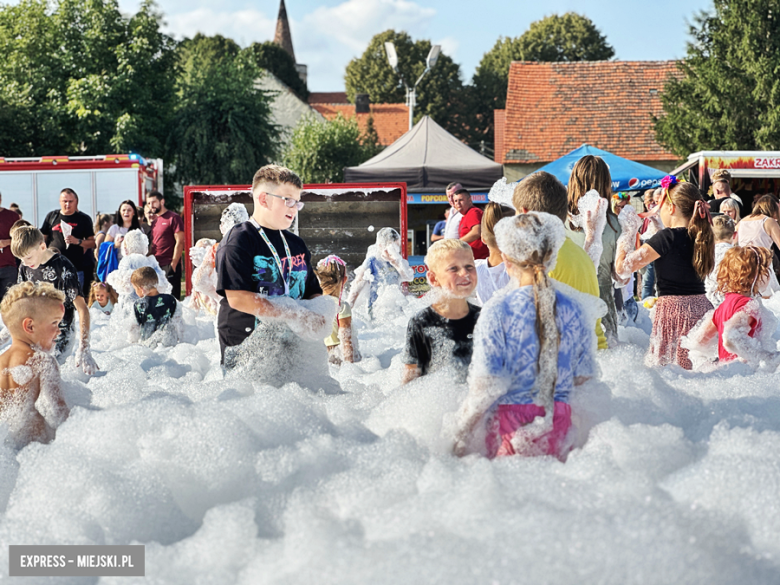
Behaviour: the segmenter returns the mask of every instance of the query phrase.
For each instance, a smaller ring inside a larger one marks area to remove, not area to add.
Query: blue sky
[[[492,47],[500,36],[519,36],[532,22],[550,14],[574,11],[591,18],[615,49],[617,58],[623,60],[665,60],[684,56],[688,23],[698,11],[711,9],[713,0],[656,0],[652,2],[631,0],[548,0],[541,2],[497,0],[286,0],[297,61],[308,65],[310,91],[340,91],[344,88],[343,77],[345,68],[350,59],[362,53],[372,36],[389,28],[407,31],[414,39],[425,38],[442,45],[444,51],[460,64],[464,82],[469,82],[483,54]],[[158,0],[170,33],[179,38],[197,33],[226,35],[244,46],[253,42],[272,39],[279,5],[279,0],[224,0],[218,3],[205,0]],[[137,10],[138,0],[120,0],[120,6],[127,12]]]

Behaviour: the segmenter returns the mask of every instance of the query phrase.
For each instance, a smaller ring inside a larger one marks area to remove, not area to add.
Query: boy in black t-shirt
[[[134,313],[138,328],[131,331],[131,336],[134,340],[140,338],[141,341],[147,341],[156,331],[164,329],[167,333],[162,340],[163,345],[174,345],[182,339],[182,319],[178,301],[171,295],[158,292],[159,279],[157,273],[153,268],[147,266],[135,270],[131,276],[131,282],[139,298],[134,304]]]
[[[447,366],[453,366],[459,382],[464,382],[471,359],[473,345],[472,334],[481,309],[466,301],[477,287],[477,274],[471,247],[465,242],[455,239],[444,239],[433,244],[426,255],[425,263],[428,267],[428,277],[434,297],[434,304],[414,315],[408,324],[406,345],[401,359],[405,366],[401,383],[407,383],[416,378]]]
[[[65,351],[71,338],[74,310],[79,313],[80,333],[78,346],[75,354],[75,365],[88,374],[94,373],[98,368],[91,355],[89,344],[90,322],[89,312],[84,298],[81,294],[78,278],[73,264],[65,257],[46,246],[43,234],[36,227],[25,226],[12,230],[11,252],[23,262],[19,269],[18,282],[48,282],[65,294],[65,312],[59,325],[60,333],[56,341],[55,350],[62,360],[65,356]]]
[[[239,347],[260,325],[268,332],[264,345],[290,342],[289,334],[317,338],[330,321],[293,300],[311,299],[323,294],[313,270],[310,253],[302,239],[288,230],[303,205],[299,200],[302,184],[299,177],[287,168],[275,165],[266,165],[255,173],[252,185],[254,212],[249,221],[234,226],[220,244],[216,255],[217,293],[225,299],[221,300],[218,316],[218,334],[223,363],[229,370],[237,365]]]

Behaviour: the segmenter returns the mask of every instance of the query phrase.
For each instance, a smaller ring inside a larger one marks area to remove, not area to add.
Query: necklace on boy
[[[287,277],[285,279],[284,274],[283,265],[280,256],[261,226],[252,217],[251,219],[252,223],[257,227],[259,233],[271,252],[278,267],[280,275],[284,283],[285,291],[284,296],[290,296],[290,289],[289,285],[291,269],[288,269]],[[291,268],[290,265],[292,258],[289,246],[281,230],[279,230],[279,235],[281,236],[287,256],[288,264],[288,268]]]

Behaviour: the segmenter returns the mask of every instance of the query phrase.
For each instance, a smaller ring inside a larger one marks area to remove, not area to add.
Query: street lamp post
[[[409,130],[413,128],[414,107],[416,104],[416,88],[425,75],[437,62],[441,49],[441,45],[433,45],[426,59],[426,68],[411,88],[406,83],[403,77],[399,72],[399,76],[406,90],[406,103],[409,109]],[[395,72],[398,73],[398,58],[393,42],[385,42],[385,49],[389,63]]]

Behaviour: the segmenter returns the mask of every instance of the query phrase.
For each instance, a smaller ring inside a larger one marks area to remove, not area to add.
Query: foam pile
[[[71,415],[49,445],[33,443],[18,452],[0,443],[0,574],[7,575],[8,544],[146,544],[146,578],[19,578],[20,583],[180,584],[349,583],[780,583],[780,399],[777,395],[778,374],[735,362],[708,374],[687,373],[676,367],[649,369],[642,364],[649,331],[620,328],[621,345],[598,356],[602,379],[586,384],[572,400],[579,430],[578,445],[564,465],[554,458],[456,459],[442,434],[442,420],[459,406],[467,390],[433,375],[399,388],[406,319],[425,303],[389,292],[379,297],[371,319],[357,311],[354,318],[364,360],[335,370],[341,390],[323,391],[328,372],[311,372],[309,386],[289,382],[279,388],[248,377],[223,377],[211,318],[185,317],[187,343],[153,350],[115,337],[105,319],[95,319],[92,347],[103,374],[87,378],[67,362],[62,369]]]

